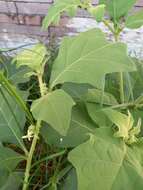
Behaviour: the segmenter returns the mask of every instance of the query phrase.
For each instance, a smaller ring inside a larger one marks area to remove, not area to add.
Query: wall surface
[[[51,26],[47,31],[41,31],[41,25],[43,17],[47,14],[49,8],[54,0],[0,0],[0,47],[10,47],[22,45],[28,43],[34,43],[41,39],[46,41],[51,33],[55,33],[57,37],[61,37],[64,35],[73,35],[78,32],[86,30],[90,28],[97,27],[102,28],[108,34],[108,30],[101,24],[97,24],[86,12],[87,11],[79,10],[75,18],[71,19],[65,16],[62,19],[59,26],[55,27]],[[138,31],[134,31],[131,34],[129,30],[125,30],[122,39],[125,39],[125,41],[131,41],[130,39],[134,38],[135,40],[139,39],[140,43],[143,42],[143,28]],[[138,0],[135,9],[143,9],[143,0]],[[97,4],[99,0],[93,0],[93,4]],[[138,43],[134,41],[134,44]]]
[[[0,33],[4,33],[21,34],[41,36],[48,36],[48,31],[41,31],[41,25],[43,17],[47,14],[49,8],[53,2],[53,0],[0,0]],[[59,27],[55,29],[59,36],[63,35],[63,33],[72,32],[76,30],[76,28],[72,28],[66,27],[67,21],[68,23],[68,18],[64,17],[60,24],[60,29],[59,31]],[[83,19],[89,18],[89,15],[84,11],[79,10],[77,14],[78,19],[79,18],[85,18]],[[139,9],[143,7],[143,0],[138,0],[136,5],[136,9]],[[93,0],[93,3],[96,4],[98,3],[98,0]],[[53,29],[51,26],[51,30],[53,31]]]

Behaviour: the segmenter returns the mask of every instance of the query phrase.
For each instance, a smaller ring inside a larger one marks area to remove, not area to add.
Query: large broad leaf
[[[92,135],[90,140],[74,149],[69,153],[69,160],[73,165],[76,168],[78,180],[78,190],[119,190],[127,190],[125,189],[136,190],[134,189],[142,190],[143,184],[143,168],[142,164],[143,160],[143,143],[131,146],[127,146],[122,140],[113,137],[113,131],[109,128],[100,128],[96,130],[95,135]]]
[[[142,96],[143,91],[142,87],[143,83],[143,79],[142,81],[143,75],[143,62],[140,60],[134,59],[135,62],[137,67],[137,72],[130,73],[131,83],[132,88],[133,90],[133,94],[135,99],[139,97],[141,94]]]
[[[89,115],[94,122],[100,127],[106,127],[104,126],[108,127],[112,125],[112,123],[105,113],[103,112],[103,108],[98,104],[90,103],[86,103],[86,107]]]
[[[126,27],[133,29],[135,29],[141,27],[143,24],[143,10],[140,11],[128,17],[125,24],[126,24]]]
[[[87,93],[89,88],[90,89],[94,88],[94,87],[88,84],[84,84],[72,83],[65,83],[62,85],[62,89],[66,92],[74,99],[78,101],[85,101],[85,96]]]
[[[19,188],[22,183],[22,181],[23,173],[19,172],[13,172],[13,174],[12,172],[6,180],[6,184],[5,182],[4,186],[1,187],[0,190],[10,190],[8,189],[15,190],[19,190]]]
[[[49,8],[48,13],[48,14],[43,21],[43,27],[44,29],[49,28],[47,27],[51,24],[58,24],[58,23],[60,19],[61,13],[65,12],[66,11],[69,15],[74,16],[76,12],[77,7],[81,4],[80,0],[61,0],[63,1],[59,0],[57,0],[53,3],[55,4]]]
[[[114,96],[112,94],[105,92],[100,91],[102,90],[94,89],[89,89],[88,92],[85,97],[87,103],[88,102],[97,103],[101,103],[102,101],[102,104],[107,105],[117,105],[118,103]]]
[[[44,121],[51,125],[52,127],[62,135],[66,135],[67,132],[70,124],[72,107],[75,105],[75,104],[71,97],[66,93],[62,90],[56,90],[56,91],[49,93],[41,98],[33,102],[31,110],[35,118],[35,119]]]
[[[101,127],[106,126],[110,126],[112,123],[107,116],[103,111],[103,105],[107,105],[106,106],[114,105],[118,105],[118,103],[114,96],[112,94],[105,92],[100,91],[102,90],[94,89],[89,89],[88,92],[85,97],[86,103],[86,107],[89,115],[93,121]],[[103,104],[101,107],[101,103],[102,101],[102,105]]]
[[[14,59],[14,61],[16,61],[17,66],[25,66],[25,65],[32,69],[32,70],[38,72],[36,73],[41,73],[43,70],[43,66],[44,68],[45,61],[44,59],[47,53],[46,47],[42,44],[38,44],[34,46],[31,49],[27,49],[17,55]]]
[[[106,40],[104,34],[98,29],[93,29],[89,31],[82,33],[75,37],[68,37],[63,40],[60,50],[59,54],[53,66],[50,83],[51,89],[57,84],[67,82],[84,83],[88,83],[99,88],[102,88],[105,77],[105,74],[110,73],[116,72],[133,71],[136,69],[133,63],[127,55],[127,48],[125,44],[121,43],[111,43]]]
[[[15,143],[19,145],[22,145],[22,130],[25,124],[25,113],[19,106],[11,95],[2,87],[1,86],[0,97],[0,141],[5,142],[11,143]]]
[[[117,21],[122,17],[127,15],[129,10],[131,9],[136,2],[138,0],[101,0],[99,1],[101,4],[105,4],[110,16],[111,16],[111,19],[112,17],[114,21]]]
[[[64,178],[62,182],[60,183],[59,190],[68,190],[66,189],[71,190],[77,190],[77,178],[75,169],[71,169],[68,173]]]
[[[88,114],[83,104],[77,104],[77,105],[73,107],[72,114],[71,122],[66,136],[63,136],[61,135],[49,126],[45,125],[47,126],[44,125],[41,130],[42,135],[44,138],[45,142],[51,145],[67,148],[68,147],[74,147],[84,142],[89,139],[89,134],[90,132],[94,132],[97,126],[94,124],[88,115]]]
[[[0,189],[5,189],[4,186],[6,186],[8,177],[13,173],[13,171],[16,167],[19,162],[24,159],[21,155],[8,148],[2,147],[1,145],[0,150]]]

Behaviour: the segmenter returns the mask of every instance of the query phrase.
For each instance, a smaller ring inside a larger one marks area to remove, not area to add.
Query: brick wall
[[[76,29],[73,27],[65,27],[68,22],[68,18],[66,17],[65,17],[61,20],[60,27],[55,27],[57,28],[50,27],[49,31],[41,31],[41,25],[43,17],[45,16],[49,8],[53,2],[53,0],[0,0],[0,33],[23,34],[30,36],[48,36],[50,31],[54,31],[60,36],[66,33],[70,33],[75,32]],[[77,14],[77,17],[82,18],[80,17],[86,18],[90,16],[84,11],[79,10]],[[136,9],[139,9],[143,7],[143,0],[138,0],[137,4],[136,5]],[[98,3],[98,0],[93,0],[94,4]]]

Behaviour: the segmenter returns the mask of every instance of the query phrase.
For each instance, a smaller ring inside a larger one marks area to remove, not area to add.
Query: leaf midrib
[[[107,44],[102,47],[92,51],[88,53],[82,57],[81,57],[66,67],[55,79],[51,84],[50,87],[51,85],[51,90],[53,88],[56,82],[60,77],[60,76],[66,72],[68,70],[74,65],[78,62],[82,60],[91,54],[95,52],[101,51],[103,49],[107,47],[109,47],[115,44],[113,43],[114,44],[109,43]]]

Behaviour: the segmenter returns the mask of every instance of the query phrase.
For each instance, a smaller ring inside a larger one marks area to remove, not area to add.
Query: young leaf
[[[32,69],[34,71],[38,73],[42,73],[45,62],[45,60],[44,59],[47,53],[46,47],[42,44],[38,44],[36,45],[30,49],[27,49],[17,55],[14,59],[14,61],[16,61],[17,66],[23,66],[25,65]]]
[[[128,110],[128,115],[123,114],[115,110],[109,109],[105,109],[103,112],[107,115],[110,120],[118,127],[118,131],[116,132],[114,136],[117,137],[122,137],[126,143],[131,144],[136,142],[137,140],[136,135],[138,135],[140,133],[141,121],[142,120],[138,119],[138,123],[136,127],[133,127],[134,121],[134,120],[130,112]]]
[[[130,16],[128,16],[125,24],[127,28],[135,29],[141,27],[143,24],[143,10],[140,11]]]
[[[105,5],[103,4],[97,6],[96,7],[92,6],[89,8],[88,7],[88,11],[96,20],[97,21],[99,22],[102,21],[102,20],[104,16],[105,9]]]
[[[96,130],[95,135],[92,135],[90,140],[85,143],[80,145],[69,153],[69,160],[73,165],[76,169],[78,181],[78,190],[91,190],[95,189],[100,190],[122,190],[127,188],[131,190],[135,190],[136,189],[141,190],[143,186],[143,168],[142,164],[143,160],[143,143],[138,144],[133,146],[127,146],[124,142],[117,138],[113,138],[113,131],[109,128],[100,128]]]
[[[68,130],[70,123],[71,118],[71,114],[72,108],[75,104],[71,97],[66,93],[62,90],[57,90],[55,91],[50,93],[37,100],[34,101],[32,105],[31,110],[35,118],[35,119],[44,121],[51,125],[52,127],[62,135],[65,136]]]
[[[82,33],[75,37],[68,37],[63,40],[60,50],[59,54],[53,66],[50,82],[50,86],[52,89],[55,85],[66,82],[84,83],[88,83],[99,88],[101,88],[105,78],[106,73],[121,72],[127,71],[127,72],[136,70],[134,63],[131,61],[127,55],[127,48],[125,44],[121,43],[111,43],[106,40],[103,33],[98,29],[93,29],[89,31]]]
[[[115,136],[119,137],[123,137],[124,139],[128,139],[129,137],[129,132],[132,127],[134,121],[131,115],[128,116],[115,110],[109,109],[106,110],[106,108],[103,112],[107,115],[110,120],[118,127],[118,132],[115,133]]]
[[[49,8],[48,13],[48,14],[43,21],[43,24],[42,25],[44,29],[48,28],[50,24],[58,24],[58,23],[60,19],[61,13],[66,12],[71,16],[75,15],[76,11],[76,10],[81,3],[80,0],[61,0],[63,1],[59,0],[57,0],[53,3],[55,4]]]
[[[100,0],[100,2],[99,0],[100,4],[105,4],[108,12],[109,12],[110,17],[115,21],[113,22],[119,21],[120,18],[127,15],[129,10],[131,9],[136,2],[138,0]]]

